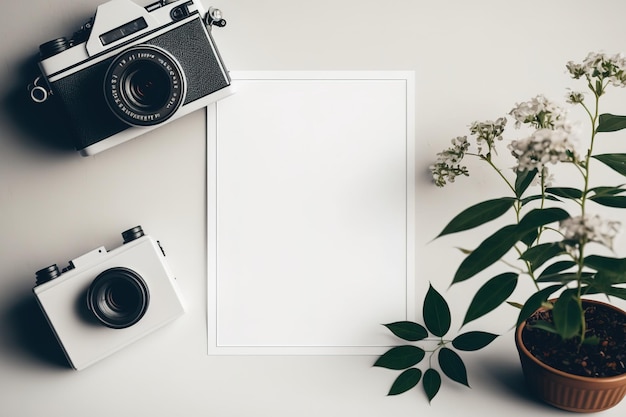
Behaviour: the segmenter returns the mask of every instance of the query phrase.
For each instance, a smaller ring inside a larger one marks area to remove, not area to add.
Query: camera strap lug
[[[46,101],[51,94],[52,96],[52,91],[42,86],[38,85],[42,77],[38,75],[32,83],[27,86],[28,90],[30,94],[31,99],[36,103],[42,103]]]
[[[210,32],[213,26],[223,27],[226,26],[227,21],[223,18],[221,10],[210,6],[209,10],[204,19],[204,22]]]

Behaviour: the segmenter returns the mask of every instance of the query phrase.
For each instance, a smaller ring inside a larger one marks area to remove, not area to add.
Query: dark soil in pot
[[[538,311],[529,318],[522,334],[522,340],[527,349],[540,361],[551,367],[571,374],[589,377],[607,377],[619,375],[626,373],[626,327],[625,316],[617,311],[603,305],[583,304],[587,323],[587,338],[595,336],[599,339],[599,343],[579,345],[579,338],[564,341],[557,335],[531,326],[539,320],[552,321],[552,311]]]

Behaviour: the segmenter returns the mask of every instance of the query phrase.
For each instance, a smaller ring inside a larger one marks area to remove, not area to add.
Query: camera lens
[[[104,271],[94,279],[87,293],[87,302],[90,310],[101,323],[111,328],[120,329],[132,326],[140,320],[147,310],[149,302],[149,292],[144,280],[135,272],[127,268],[115,267]]]
[[[133,69],[129,68],[128,73],[124,78],[123,92],[127,100],[135,107],[150,111],[154,111],[163,107],[166,103],[169,97],[169,78],[167,73],[160,68],[157,64],[151,62],[149,63],[141,63],[133,65]]]
[[[173,116],[184,100],[185,90],[184,75],[177,61],[163,50],[152,46],[137,46],[124,51],[113,60],[107,72],[104,82],[104,90],[108,105],[114,114],[123,121],[134,126],[149,126],[161,123]]]

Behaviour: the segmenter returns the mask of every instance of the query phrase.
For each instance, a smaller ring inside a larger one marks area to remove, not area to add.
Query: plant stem
[[[596,91],[589,82],[589,85],[594,93],[595,100],[593,114],[582,102],[581,104],[589,116],[591,123],[591,134],[590,143],[585,156],[584,164],[582,171],[584,182],[583,193],[581,197],[580,205],[581,215],[583,220],[586,212],[587,195],[589,190],[590,176],[590,163],[595,142],[598,117],[599,117],[599,101],[600,97],[603,93],[605,85],[601,85],[600,91]],[[582,303],[582,278],[584,266],[584,252],[586,244],[586,239],[583,239],[579,245],[577,265],[577,301],[579,309],[581,313],[581,330],[579,347],[584,343],[586,334],[586,324],[585,315]]]
[[[490,158],[487,158],[483,156],[481,156],[483,160],[485,160],[498,174],[503,180],[511,191],[515,194],[515,189],[514,187],[508,179],[502,174],[501,170],[497,168]]]

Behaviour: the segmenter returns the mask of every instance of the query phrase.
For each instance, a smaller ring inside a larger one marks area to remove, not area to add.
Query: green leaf
[[[610,168],[624,176],[626,176],[626,154],[620,153],[622,154],[606,154],[594,155],[591,157],[601,162]]]
[[[586,337],[583,342],[584,345],[596,345],[600,343],[600,338],[599,338],[596,336],[589,336],[591,337]]]
[[[622,291],[613,285],[617,284],[622,284],[626,283],[626,258],[613,258],[595,255],[591,255],[584,259],[584,265],[597,271],[594,278],[590,283],[590,287],[594,291],[624,298],[620,295]]]
[[[508,225],[497,231],[486,239],[473,251],[465,258],[457,270],[453,280],[453,284],[466,280],[480,272],[497,261],[511,249],[519,239],[516,225]]]
[[[592,283],[594,284],[583,288],[585,295],[599,294],[603,294],[609,297],[615,297],[620,298],[626,300],[626,288],[622,287],[610,286],[597,285],[597,281]],[[603,274],[603,272],[599,272],[598,274]]]
[[[464,325],[492,311],[506,301],[506,300],[513,292],[516,287],[518,280],[518,274],[507,272],[499,275],[491,279],[482,286],[476,293],[468,309],[463,322]]]
[[[475,351],[483,348],[489,344],[498,337],[498,335],[486,332],[476,331],[469,331],[471,332],[464,333],[454,338],[452,344],[456,349],[464,351]]]
[[[530,248],[521,255],[520,259],[530,262],[533,269],[539,268],[542,265],[547,261],[565,252],[561,244],[557,242],[552,242],[538,245]]]
[[[535,169],[530,171],[526,170],[527,171],[517,171],[517,174],[515,184],[515,192],[517,197],[520,198],[526,190],[530,185],[537,174],[537,169]]]
[[[545,209],[536,209],[531,211],[522,219],[518,225],[509,225],[504,227],[493,234],[486,239],[471,253],[466,257],[457,270],[452,284],[466,280],[480,272],[500,259],[521,239],[527,240],[530,232],[537,228],[569,217],[569,215],[565,210],[558,208],[549,208]]]
[[[507,301],[507,305],[508,304],[511,306],[520,310],[523,308],[523,305],[517,302],[509,301]]]
[[[598,204],[602,205],[606,207],[621,208],[626,208],[626,196],[592,196],[588,198]]]
[[[591,255],[584,258],[584,265],[598,271],[614,272],[618,272],[623,271],[624,274],[626,274],[626,258],[619,258],[607,257],[596,255]],[[626,281],[619,281],[622,282],[626,282]]]
[[[423,384],[424,390],[430,403],[434,397],[435,397],[439,390],[441,385],[441,377],[438,371],[434,369],[430,368],[425,371],[423,378]]]
[[[566,270],[577,265],[574,261],[565,260],[563,261],[558,261],[551,265],[545,268],[539,277],[540,278],[547,275],[552,275]]]
[[[446,376],[456,382],[460,383],[469,387],[466,368],[462,360],[458,354],[449,348],[444,347],[440,349],[438,357],[439,364],[442,371]]]
[[[541,320],[531,324],[533,325],[528,327],[530,327],[543,330],[550,333],[557,334],[559,334],[558,333],[553,323],[542,320]]]
[[[621,130],[626,128],[626,116],[622,116],[610,114],[601,114],[599,117],[599,121],[598,126],[596,132],[612,132]]]
[[[602,293],[624,299],[626,296],[626,288],[613,286],[626,283],[626,258],[614,258],[595,255],[591,255],[584,259],[584,265],[597,271],[593,280],[588,280],[589,285],[588,289],[588,293]]]
[[[444,298],[430,285],[424,301],[423,310],[423,315],[426,327],[434,336],[442,337],[447,333],[451,325],[451,315],[449,307]]]
[[[524,206],[529,203],[533,201],[544,199],[552,201],[560,202],[561,200],[551,195],[541,196],[543,195],[534,195],[525,198],[521,200],[522,206]]]
[[[605,196],[616,195],[626,192],[626,189],[622,188],[625,185],[621,185],[616,187],[610,186],[602,186],[596,187],[589,189],[588,193],[597,197],[601,196]]]
[[[568,187],[549,187],[545,190],[547,194],[548,192],[548,196],[565,198],[572,199],[576,200],[581,198],[583,194],[582,190],[574,188]],[[562,201],[557,199],[556,201]]]
[[[574,290],[566,290],[561,295],[556,302],[552,311],[554,321],[554,325],[558,334],[564,339],[569,339],[579,334],[582,326],[582,310],[576,299]]]
[[[422,374],[421,370],[414,368],[410,368],[401,373],[396,379],[392,385],[388,395],[397,395],[405,392],[411,389],[417,385],[421,378]]]
[[[568,212],[559,208],[548,208],[544,209],[535,209],[526,214],[519,222],[519,233],[526,233],[526,232],[548,224],[562,220],[570,217]]]
[[[578,274],[575,272],[569,272],[567,273],[543,274],[536,280],[539,283],[554,282],[558,282],[564,284],[578,280]],[[581,276],[583,282],[587,282],[589,279],[593,277],[593,273],[584,272]]]
[[[599,97],[604,94],[603,81],[600,79],[596,79],[595,82],[595,92],[597,95]],[[591,85],[590,82],[589,85]]]
[[[528,298],[520,312],[516,325],[518,326],[534,313],[535,311],[539,309],[544,302],[554,293],[564,286],[556,284],[545,288],[535,293]]]
[[[377,359],[374,366],[397,370],[401,370],[409,368],[420,362],[425,357],[425,351],[417,346],[409,345],[405,345],[401,346],[393,347]]]
[[[458,250],[462,253],[466,255],[470,254],[472,251],[473,250],[457,247]]]
[[[395,335],[400,338],[404,340],[411,341],[418,341],[423,339],[427,337],[428,333],[426,329],[420,324],[409,321],[400,321],[384,325]]]
[[[626,300],[626,288],[618,287],[610,287],[610,289],[606,290],[605,293],[609,296],[613,296],[619,298],[623,300]]]
[[[548,193],[555,195],[559,197],[571,199],[579,199],[582,197],[583,193],[581,190],[569,187],[550,187],[545,190]]]
[[[515,199],[510,197],[484,201],[472,206],[463,211],[452,219],[444,229],[437,237],[470,229],[481,225],[497,218],[501,216],[513,206]]]
[[[531,246],[535,240],[536,240],[539,235],[539,229],[533,229],[521,237],[520,240],[522,242],[528,246]]]

